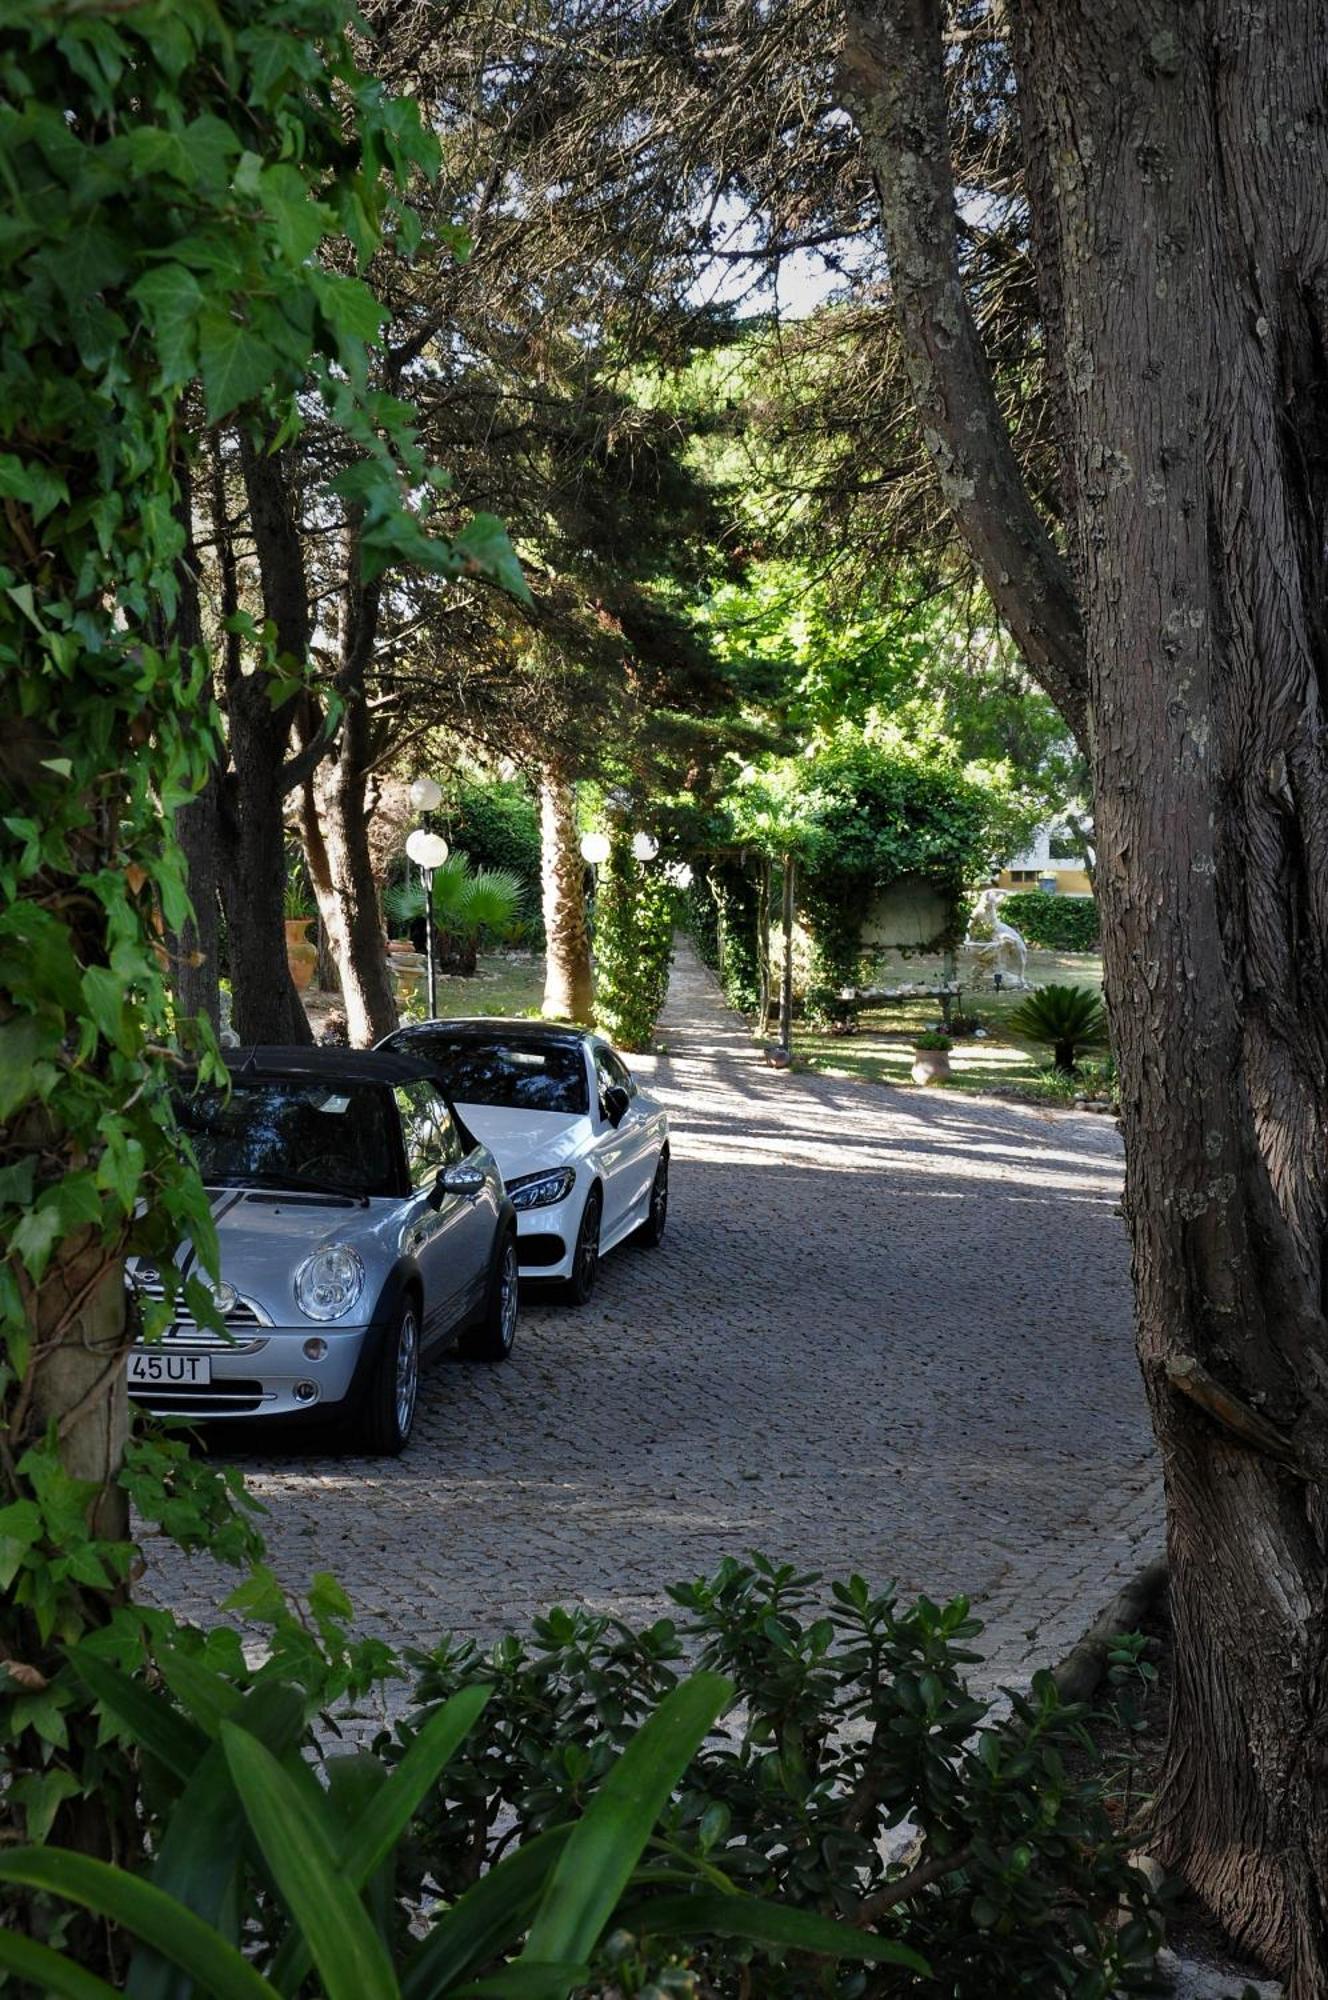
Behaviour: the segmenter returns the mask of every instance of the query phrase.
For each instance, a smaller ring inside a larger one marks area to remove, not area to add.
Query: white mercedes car
[[[661,1242],[667,1219],[669,1154],[667,1113],[636,1081],[618,1054],[598,1035],[581,1029],[536,1021],[470,1018],[413,1023],[389,1035],[378,1047],[424,1060],[472,1135],[495,1156],[517,1215],[519,1268],[522,1279],[559,1280],[568,1301],[582,1305],[593,1290],[599,1257],[631,1237],[650,1247]]]

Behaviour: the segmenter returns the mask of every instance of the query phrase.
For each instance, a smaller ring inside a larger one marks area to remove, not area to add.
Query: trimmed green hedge
[[[1043,949],[1073,951],[1095,951],[1101,942],[1096,899],[1090,896],[1068,897],[1037,891],[1010,893],[1000,904],[1000,918],[1018,929],[1029,945]]]

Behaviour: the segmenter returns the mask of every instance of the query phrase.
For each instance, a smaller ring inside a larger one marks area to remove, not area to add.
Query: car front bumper
[[[198,1421],[307,1417],[316,1413],[339,1414],[377,1330],[372,1326],[305,1325],[297,1329],[242,1329],[231,1344],[200,1337],[196,1330],[170,1331],[160,1341],[139,1345],[131,1352],[130,1397],[153,1414],[179,1416]],[[306,1353],[307,1343],[320,1340],[327,1344],[321,1359]],[[135,1372],[152,1379],[132,1379]]]
[[[523,1280],[534,1281],[566,1280],[571,1275],[580,1209],[580,1200],[569,1198],[561,1202],[517,1213],[519,1274]]]

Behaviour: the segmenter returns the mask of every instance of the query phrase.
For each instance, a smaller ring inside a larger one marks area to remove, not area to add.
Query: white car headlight
[[[344,1316],[359,1299],[364,1283],[364,1270],[359,1256],[348,1245],[333,1245],[316,1251],[302,1263],[295,1274],[294,1289],[297,1302],[304,1315],[319,1321],[330,1321]]]
[[[575,1170],[571,1167],[522,1176],[507,1183],[507,1191],[516,1209],[522,1211],[555,1204],[565,1199],[571,1191],[575,1181]]]

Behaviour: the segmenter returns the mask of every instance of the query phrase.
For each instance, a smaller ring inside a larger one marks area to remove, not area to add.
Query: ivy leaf
[[[161,371],[160,382],[163,387],[177,386],[193,377],[195,362],[196,328],[203,307],[204,293],[192,273],[180,263],[166,263],[149,272],[132,287],[130,295],[140,306],[154,336]]]
[[[316,248],[333,223],[331,214],[312,198],[303,176],[290,164],[278,164],[263,171],[258,181],[257,194],[271,220],[280,246],[292,264],[303,264]]]
[[[477,514],[453,544],[455,550],[464,560],[468,569],[488,577],[524,603],[531,603],[530,593],[504,524],[497,517],[487,514]]]
[[[11,1249],[21,1260],[34,1281],[39,1282],[49,1262],[51,1253],[64,1232],[63,1220],[56,1203],[47,1201],[28,1211],[18,1222],[11,1239]]]
[[[327,272],[311,269],[306,275],[325,319],[338,337],[348,337],[354,340],[376,341],[388,314],[361,280]]]
[[[88,1016],[103,1037],[122,1053],[132,1054],[135,1040],[134,1024],[128,1009],[123,981],[107,967],[93,966],[84,971],[80,984]]]
[[[6,1120],[35,1093],[37,1081],[35,1069],[40,1058],[52,1052],[59,1042],[59,1030],[31,1014],[17,1014],[0,1024],[0,1120]]]
[[[40,1540],[42,1532],[41,1512],[32,1500],[21,1499],[0,1510],[0,1590],[8,1591],[31,1548]]]
[[[201,370],[209,420],[215,424],[243,404],[259,399],[272,382],[273,356],[270,347],[227,309],[210,305],[201,312],[198,323]]]

